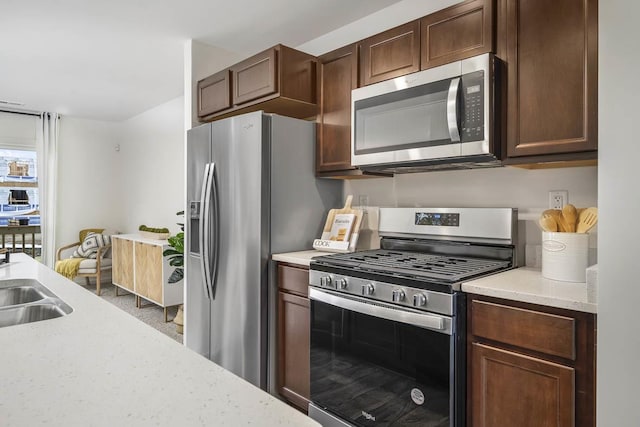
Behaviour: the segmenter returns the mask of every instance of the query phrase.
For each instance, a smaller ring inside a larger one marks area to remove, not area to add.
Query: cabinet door
[[[162,295],[163,275],[163,269],[162,246],[143,243],[141,242],[135,242],[135,293],[145,298],[162,305],[163,303]]]
[[[233,104],[237,105],[241,104],[278,92],[278,87],[277,74],[278,70],[277,63],[277,49],[274,47],[258,54],[231,67],[233,88]]]
[[[574,369],[558,364],[477,343],[472,343],[472,380],[471,424],[475,427],[494,427],[507,426],[530,427],[574,427]]]
[[[593,150],[597,150],[597,0],[568,0],[560,2],[552,0],[500,0],[498,20],[505,28],[499,29],[498,42],[506,45],[498,47],[498,52],[506,55],[508,85],[507,92],[507,157],[548,155]]]
[[[119,286],[133,291],[134,287],[133,245],[133,241],[114,237],[112,240],[112,258],[113,256],[112,279],[113,283]]]
[[[338,171],[356,169],[351,164],[351,91],[358,86],[358,64],[357,45],[354,44],[321,56],[318,60],[318,82],[319,114],[317,119],[316,172]]]
[[[421,69],[425,69],[470,57],[493,51],[493,4],[494,0],[470,0],[445,9],[422,18],[421,23]]]
[[[418,20],[400,26],[368,38],[360,42],[360,82],[363,86],[415,72],[420,70],[420,21]]]
[[[310,393],[310,372],[309,359],[310,355],[309,348],[310,344],[309,317],[309,299],[283,292],[278,290],[278,391],[286,399],[306,412],[308,406]]]
[[[227,109],[231,107],[231,87],[230,70],[224,70],[197,82],[198,106],[198,116],[202,117]]]

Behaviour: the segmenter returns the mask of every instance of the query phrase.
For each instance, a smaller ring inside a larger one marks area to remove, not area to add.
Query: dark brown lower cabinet
[[[277,359],[278,379],[277,386],[279,394],[289,402],[306,413],[308,408],[310,389],[310,378],[309,355],[310,344],[309,329],[310,310],[307,295],[303,295],[308,285],[308,269],[301,267],[278,264],[278,294]],[[301,288],[305,290],[298,293]]]
[[[472,396],[473,425],[485,427],[496,426],[517,426],[522,427],[533,426],[574,426],[574,376],[575,372],[573,368],[478,343],[472,343],[473,387]]]
[[[530,427],[595,427],[595,368],[596,316],[592,314],[480,296],[470,295],[468,301],[467,425],[475,427],[498,427],[507,426]]]

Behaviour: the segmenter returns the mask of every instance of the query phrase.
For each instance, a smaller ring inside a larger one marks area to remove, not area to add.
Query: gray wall
[[[640,397],[638,393],[640,381],[640,328],[637,317],[640,305],[640,285],[638,275],[640,231],[634,225],[640,211],[640,198],[636,187],[640,179],[638,160],[640,153],[637,136],[638,84],[640,61],[637,44],[640,39],[640,27],[638,23],[640,3],[630,0],[600,0],[599,5],[599,174],[599,270],[598,329],[597,417],[599,426],[631,427],[640,425]]]

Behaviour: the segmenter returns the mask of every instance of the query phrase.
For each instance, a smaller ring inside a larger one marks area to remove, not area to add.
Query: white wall
[[[331,32],[296,47],[296,49],[315,55],[320,55],[370,36],[429,14],[435,11],[443,9],[462,0],[404,0],[390,6]]]
[[[180,230],[176,223],[182,219],[174,214],[183,208],[184,193],[183,118],[183,98],[179,97],[123,122],[108,122],[63,116],[60,123],[59,146],[59,165],[57,205],[56,247],[76,241],[79,229],[99,227],[113,229],[123,232],[135,232],[140,224],[155,227],[167,227],[174,233]]]
[[[344,195],[354,195],[354,203],[358,203],[361,196],[367,196],[369,206],[414,207],[511,207],[518,208],[522,213],[538,212],[548,207],[548,191],[553,190],[568,190],[570,203],[578,207],[597,206],[597,167],[586,167],[532,170],[510,167],[499,168],[452,171],[444,171],[397,175],[392,178],[381,178],[344,181]],[[541,245],[541,233],[536,221],[528,220],[523,223],[525,233],[519,237],[526,244]],[[595,228],[591,233],[590,244],[591,249],[590,262],[594,264],[597,260],[598,233]],[[531,265],[535,265],[535,258],[531,258]]]
[[[369,205],[408,207],[420,206],[469,207],[514,207],[528,209],[546,208],[548,203],[548,190],[569,190],[569,202],[580,207],[597,205],[597,167],[586,167],[532,170],[510,167],[497,168],[451,171],[444,171],[397,175],[392,178],[382,178],[345,181],[345,194],[353,194],[356,202],[359,195],[369,195]]]
[[[152,227],[167,227],[174,235],[179,229],[175,222],[182,221],[182,217],[176,216],[176,212],[182,211],[184,202],[184,98],[180,97],[149,110],[122,123],[122,141],[119,156],[118,170],[121,182],[118,192],[116,208],[120,215],[120,232],[136,232],[139,225],[143,224]]]
[[[57,208],[56,247],[77,241],[79,230],[85,228],[120,228],[122,224],[120,189],[122,188],[118,154],[115,149],[116,145],[121,143],[121,124],[114,122],[107,122],[64,116],[60,119],[58,163],[59,161],[58,188],[56,200]]]
[[[638,163],[640,148],[637,142],[637,121],[634,117],[638,110],[637,99],[638,95],[637,82],[640,63],[637,47],[640,34],[637,18],[640,14],[640,3],[629,0],[604,0],[599,2],[599,208],[599,270],[597,380],[597,424],[602,427],[614,426],[627,427],[640,426],[638,386],[640,382],[640,331],[636,317],[640,300],[640,286],[638,278],[638,264],[640,233],[635,225],[640,209],[637,184],[640,180],[640,170]]]

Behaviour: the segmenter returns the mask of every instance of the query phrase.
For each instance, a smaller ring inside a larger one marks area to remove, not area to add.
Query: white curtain
[[[55,262],[56,220],[56,196],[58,161],[57,157],[58,145],[59,114],[55,113],[43,113],[41,117],[41,124],[37,141],[38,171],[39,203],[41,218],[42,251],[41,256],[42,263],[54,269]]]

